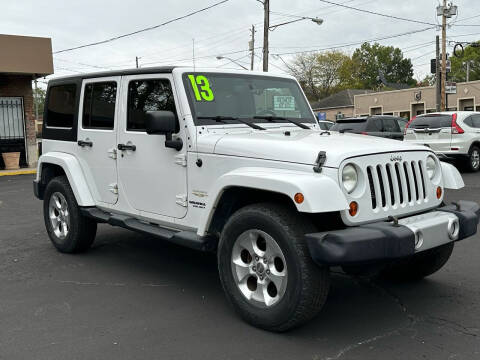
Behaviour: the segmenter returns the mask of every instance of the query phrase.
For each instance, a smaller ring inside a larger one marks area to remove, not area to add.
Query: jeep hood
[[[306,130],[290,131],[290,135],[285,135],[284,131],[280,132],[267,131],[236,134],[215,135],[216,140],[210,139],[209,143],[213,145],[213,153],[221,155],[237,156],[269,160],[280,161],[313,165],[320,151],[325,151],[327,156],[324,166],[337,168],[345,158],[378,153],[410,151],[414,150],[423,151],[429,150],[424,147],[400,141],[362,135],[333,133],[323,135],[319,132]]]

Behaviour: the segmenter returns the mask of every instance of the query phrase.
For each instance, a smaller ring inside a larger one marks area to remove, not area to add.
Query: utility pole
[[[137,56],[135,57],[136,63],[136,68],[139,68],[139,62],[138,64],[139,57]]]
[[[249,48],[251,53],[251,63],[250,70],[254,71],[254,61],[255,37],[255,27],[256,26],[252,25],[251,32],[251,40],[249,44]]]
[[[263,71],[266,72],[268,71],[268,63],[269,49],[268,51],[269,46],[268,41],[270,24],[269,21],[270,10],[269,9],[269,0],[263,0],[264,10],[264,29],[263,50]]]
[[[467,61],[466,64],[466,82],[469,82],[469,78],[470,66],[470,61]]]
[[[446,99],[445,87],[446,85],[446,18],[447,0],[443,0],[442,23],[442,60],[441,67],[442,65],[441,76],[441,111],[445,111]]]
[[[441,91],[442,85],[441,87],[442,80],[440,77],[440,50],[439,37],[437,34],[436,39],[436,67],[435,71],[436,87],[436,111],[439,112],[441,108]]]

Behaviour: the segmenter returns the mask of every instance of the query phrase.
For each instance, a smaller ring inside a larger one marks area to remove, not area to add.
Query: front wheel
[[[227,297],[241,317],[252,325],[271,331],[284,331],[300,325],[312,318],[319,312],[326,300],[329,287],[329,269],[314,264],[310,256],[308,248],[303,238],[306,233],[314,231],[313,226],[297,213],[289,208],[275,204],[258,204],[245,207],[239,210],[229,219],[222,232],[218,250],[218,263],[221,282]]]
[[[51,241],[58,251],[66,253],[73,253],[85,251],[90,247],[94,240],[96,235],[97,225],[94,220],[84,217],[81,213],[67,178],[64,175],[51,180],[46,187],[44,199],[44,218],[46,229]]]
[[[467,167],[468,165],[468,170],[472,172],[476,172],[480,170],[480,148],[476,146],[474,146],[470,149],[469,153]]]

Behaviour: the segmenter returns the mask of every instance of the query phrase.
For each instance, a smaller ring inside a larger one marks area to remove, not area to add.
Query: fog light
[[[357,215],[358,211],[358,203],[354,201],[352,201],[349,205],[349,215],[353,217]]]
[[[437,199],[440,199],[442,196],[442,189],[439,185],[439,187],[437,187],[436,192]]]
[[[301,193],[297,193],[294,195],[294,199],[297,204],[299,204],[303,203],[304,199],[304,195]]]
[[[457,219],[450,219],[448,225],[447,224],[447,229],[448,235],[451,240],[456,240],[458,236],[459,232],[459,223]]]

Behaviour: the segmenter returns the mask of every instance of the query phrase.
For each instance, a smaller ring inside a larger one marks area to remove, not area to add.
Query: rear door
[[[412,141],[416,143],[430,147],[432,150],[440,152],[451,150],[452,130],[451,128],[452,124],[452,115],[448,114],[429,114],[427,115],[417,116],[410,124],[407,131],[406,140]]]
[[[120,77],[107,77],[84,80],[82,85],[81,100],[78,119],[78,128],[77,157],[86,176],[88,185],[96,201],[101,203],[112,204],[117,203],[117,170],[115,149],[116,145],[117,114],[119,93]]]

